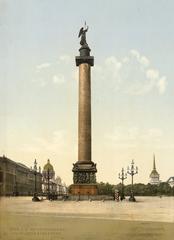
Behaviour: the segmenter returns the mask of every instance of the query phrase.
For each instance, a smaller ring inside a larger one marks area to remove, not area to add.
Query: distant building
[[[45,164],[42,172],[43,180],[42,179],[43,184],[42,189],[44,194],[51,194],[66,195],[67,193],[67,188],[64,182],[63,184],[62,181],[60,177],[58,175],[55,179],[55,172],[53,167],[48,158],[48,160],[46,164]]]
[[[57,194],[59,195],[63,195],[64,193],[64,186],[60,177],[58,175],[55,180],[55,181],[57,185]]]
[[[55,181],[55,172],[53,167],[52,164],[51,164],[49,159],[48,159],[46,164],[45,164],[42,172],[43,180],[43,185],[42,190],[43,188],[43,193],[47,194],[50,193],[56,193],[57,187]]]
[[[0,158],[0,196],[22,195],[31,195],[34,193],[35,187],[35,179],[34,170],[28,167],[21,163],[18,163],[4,156]],[[40,193],[42,192],[42,177],[41,173],[37,172],[36,175],[36,180],[37,192]]]
[[[150,184],[155,185],[159,185],[160,183],[160,176],[156,169],[155,156],[154,154],[153,163],[153,169],[150,175]]]
[[[174,187],[174,176],[172,177],[170,177],[167,181],[168,184],[172,187]]]

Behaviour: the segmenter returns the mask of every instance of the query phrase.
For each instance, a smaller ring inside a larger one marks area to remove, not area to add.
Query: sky
[[[156,157],[156,166],[162,181],[166,181],[169,177],[174,175],[174,80],[173,64],[174,60],[174,32],[173,28],[174,20],[174,2],[170,0],[166,1],[138,0],[127,1],[123,0],[89,0],[83,2],[79,0],[70,1],[52,0],[0,0],[0,156],[5,155],[12,160],[23,163],[29,167],[33,165],[35,157],[42,169],[49,158],[54,167],[56,174],[67,184],[72,184],[72,164],[77,161],[78,113],[78,69],[75,65],[75,56],[79,55],[80,46],[78,36],[79,29],[83,26],[85,21],[89,27],[87,34],[87,41],[94,59],[94,66],[91,72],[92,90],[92,160],[98,165],[97,181],[109,182],[113,184],[119,183],[118,174],[123,166],[126,170],[133,158],[140,171],[135,177],[135,182],[148,183],[153,164],[153,153]],[[125,183],[130,184],[130,176]]]

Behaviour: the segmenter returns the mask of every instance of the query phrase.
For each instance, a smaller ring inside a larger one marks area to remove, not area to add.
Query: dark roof
[[[16,164],[24,168],[29,169],[27,166],[21,163],[17,162]]]
[[[2,157],[0,157],[0,161],[1,160],[7,161],[15,165],[19,166],[28,170],[30,169],[30,168],[23,164],[18,162],[16,162],[4,156]]]
[[[22,171],[24,171],[24,170],[28,172],[34,172],[34,170],[21,163],[17,162],[14,161],[10,159],[5,156],[1,157],[0,156],[0,161],[2,161],[9,162],[15,166],[22,168]],[[39,173],[39,175],[43,175],[39,172],[37,172],[37,176]]]
[[[170,177],[167,181],[168,183],[170,180],[174,181],[174,176]]]

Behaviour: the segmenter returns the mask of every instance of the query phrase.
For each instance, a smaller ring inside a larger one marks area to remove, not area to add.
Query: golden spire
[[[154,153],[153,156],[153,170],[157,170],[156,169],[155,156],[155,155]]]

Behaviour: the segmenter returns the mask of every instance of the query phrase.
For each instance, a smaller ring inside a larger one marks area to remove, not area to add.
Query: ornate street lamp
[[[40,201],[37,195],[37,178],[36,180],[37,174],[37,162],[35,158],[34,165],[34,169],[33,167],[35,179],[34,180],[34,194],[32,200],[33,201]]]
[[[37,186],[36,182],[37,178],[36,180],[37,170],[37,162],[35,158],[34,165],[34,169],[35,183],[35,191],[33,192],[37,193]]]
[[[118,177],[120,177],[118,178],[122,180],[121,193],[121,200],[125,199],[124,192],[124,181],[127,177],[127,173],[124,172],[124,168],[122,168],[121,173],[119,173]]]
[[[50,196],[50,169],[48,167],[47,171],[47,175],[48,187],[48,195],[47,197],[49,200]]]
[[[130,196],[129,201],[131,201],[135,202],[136,200],[134,196],[133,187],[133,176],[138,173],[138,169],[137,165],[135,169],[134,164],[134,160],[132,160],[130,168],[129,167],[128,165],[127,172],[130,176],[131,175],[132,180],[131,183],[131,192]]]

